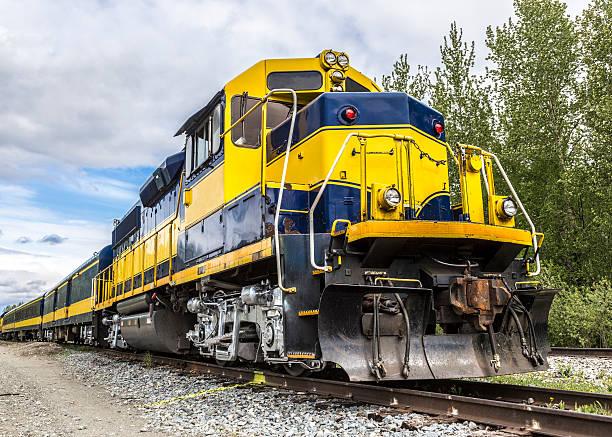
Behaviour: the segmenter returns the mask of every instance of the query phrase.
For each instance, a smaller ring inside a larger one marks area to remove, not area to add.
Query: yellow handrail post
[[[359,136],[358,139],[360,143],[360,153],[361,193],[361,220],[363,221],[367,220],[367,159],[367,142],[366,138]]]
[[[177,198],[177,202],[174,216],[169,225],[170,226],[169,231],[169,282],[173,281],[172,280],[172,256],[173,234],[173,229],[175,222],[178,217],[182,190],[184,177],[185,173],[185,169],[181,174],[178,193]]]
[[[262,116],[261,127],[262,125],[261,134],[261,156],[262,154],[261,163],[261,195],[265,197],[266,191],[266,167],[267,155],[266,136],[267,114],[267,106],[265,103],[262,107]],[[268,101],[266,98],[266,104]]]
[[[400,139],[394,139],[395,156],[397,179],[397,186],[401,196],[402,209],[400,212],[400,217],[404,218],[404,210],[403,206],[405,199],[405,195],[403,179],[403,175],[402,152],[404,141]]]

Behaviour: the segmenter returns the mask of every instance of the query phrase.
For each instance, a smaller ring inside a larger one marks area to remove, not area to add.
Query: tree
[[[440,50],[442,66],[435,69],[433,82],[427,67],[418,66],[417,74],[411,76],[407,53],[403,54],[394,64],[391,76],[383,76],[382,83],[384,90],[406,92],[414,97],[423,101],[442,113],[444,117],[446,139],[449,144],[466,143],[489,148],[494,143],[492,111],[489,96],[490,90],[484,83],[484,79],[473,73],[475,62],[474,41],[469,45],[462,40],[463,32],[454,21],[451,25],[449,35],[444,37]],[[458,192],[459,188],[457,168],[449,158],[450,191],[453,195],[453,200],[459,200]]]
[[[394,63],[391,75],[383,75],[381,80],[383,89],[386,91],[404,92],[421,101],[427,101],[431,87],[430,74],[427,67],[419,65],[415,75],[410,75],[410,67],[407,54],[402,54],[398,60]]]
[[[465,143],[488,148],[494,143],[492,111],[489,98],[490,90],[485,84],[483,79],[472,72],[475,64],[474,40],[470,45],[463,41],[463,30],[453,21],[448,36],[443,37],[443,44],[440,48],[442,67],[438,67],[435,72],[435,80],[432,88],[431,105],[445,115],[446,135],[448,144]]]
[[[581,152],[579,118],[574,93],[578,83],[578,41],[574,23],[566,13],[566,5],[556,0],[515,0],[516,22],[511,19],[501,27],[487,29],[486,43],[490,50],[488,58],[493,64],[488,76],[494,84],[495,100],[494,108],[499,127],[500,142],[498,151],[516,189],[538,227],[548,235],[543,251],[558,264],[575,271],[582,261],[580,253],[573,250],[580,237],[576,223],[577,219],[572,169]]]
[[[6,313],[6,312],[18,307],[24,304],[23,303],[21,300],[18,304],[11,305],[7,305],[0,313],[0,315]]]
[[[583,80],[578,90],[578,101],[584,128],[584,148],[583,155],[575,167],[573,176],[574,186],[583,188],[577,196],[578,207],[577,212],[580,221],[580,230],[582,237],[579,242],[586,261],[582,268],[584,277],[594,280],[601,276],[612,278],[612,259],[610,253],[612,230],[612,3],[604,0],[595,0],[583,13],[579,21],[580,49]]]

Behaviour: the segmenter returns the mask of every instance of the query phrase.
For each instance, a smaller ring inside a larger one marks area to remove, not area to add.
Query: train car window
[[[345,81],[345,88],[347,92],[371,92],[369,89],[349,77],[347,77]]]
[[[211,141],[212,145],[211,152],[212,154],[216,154],[220,151],[221,145],[221,137],[220,139],[221,131],[221,106],[220,104],[215,107],[212,117],[212,132]]]
[[[285,71],[281,72],[273,72],[267,75],[267,83],[268,89],[290,88],[296,91],[317,90],[321,88],[323,84],[323,75],[318,71]]]
[[[187,142],[186,141],[185,154],[185,165],[186,177],[189,177],[191,173],[192,167],[193,147],[193,143],[192,138],[189,138]]]
[[[208,156],[208,133],[207,124],[204,124],[201,128],[196,131],[195,140],[196,145],[195,148],[195,163],[194,168],[197,168],[204,163]]]

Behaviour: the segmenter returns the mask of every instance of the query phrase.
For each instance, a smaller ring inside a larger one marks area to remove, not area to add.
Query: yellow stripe
[[[67,317],[67,307],[64,307],[57,310],[53,313],[54,315],[54,320],[56,321],[64,319]]]
[[[148,404],[143,405],[143,407],[155,407],[167,404],[173,402],[181,400],[188,399],[215,393],[225,390],[239,387],[243,387],[257,382],[249,382],[247,383],[238,384],[227,386],[217,387],[196,392],[168,399],[163,400]]]
[[[370,125],[348,126],[344,127],[338,126],[325,126],[321,127],[291,147],[291,151],[293,151],[317,135],[324,131],[329,131],[348,130],[355,131],[377,129],[391,129],[395,130],[400,129],[406,129],[413,130],[418,133],[446,148],[446,144],[438,139],[428,134],[409,124],[403,124],[401,125]],[[285,151],[276,156],[270,161],[268,161],[267,166],[271,165],[285,155]]]
[[[297,358],[308,359],[315,358],[315,354],[313,353],[294,353],[292,354],[287,354],[287,357],[292,358]]]
[[[87,266],[77,273],[77,275],[81,275],[82,274],[86,271],[90,269],[92,267],[100,263],[99,262],[97,259],[96,261],[91,264],[88,266]]]
[[[69,317],[78,315],[86,313],[91,311],[91,297],[87,298],[72,304],[68,308],[68,315]]]
[[[357,223],[349,228],[348,237],[349,242],[367,238],[381,237],[386,238],[463,238],[476,239],[512,243],[527,246],[532,245],[530,232],[519,229],[465,222],[448,222],[418,221],[369,221]]]
[[[298,316],[311,316],[320,314],[318,309],[315,310],[310,310],[300,311],[298,312]]]
[[[449,196],[449,192],[440,192],[426,199],[425,200],[417,211],[415,216],[418,220],[418,218],[420,214],[423,210],[424,206],[428,205],[432,200],[436,198],[444,195],[445,196]]]
[[[308,214],[309,212],[310,211],[296,210],[282,209],[279,211],[284,212],[288,212],[299,213]]]
[[[19,322],[15,322],[14,327],[16,328],[29,326],[38,325],[42,323],[42,319],[39,315],[38,317],[36,317],[25,320]]]

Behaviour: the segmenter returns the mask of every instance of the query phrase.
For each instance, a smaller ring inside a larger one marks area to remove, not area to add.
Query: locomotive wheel
[[[296,365],[288,364],[283,364],[282,366],[284,370],[288,375],[296,377],[304,376],[308,376],[311,372],[309,370],[302,366],[295,364]]]
[[[223,360],[215,358],[214,360],[216,364],[222,367],[224,367],[228,365],[229,363],[229,361],[225,360]]]

